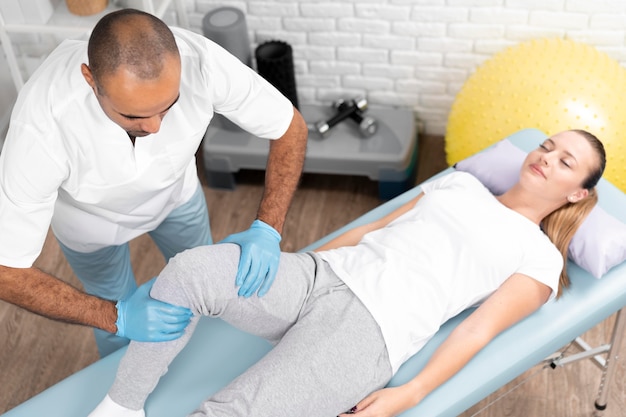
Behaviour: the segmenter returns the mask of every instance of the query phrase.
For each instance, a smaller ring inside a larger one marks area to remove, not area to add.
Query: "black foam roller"
[[[255,55],[257,66],[257,72],[262,76],[288,98],[297,109],[298,107],[298,102],[292,52],[291,46],[285,42],[273,40],[274,41],[268,41],[258,46],[255,51]]]

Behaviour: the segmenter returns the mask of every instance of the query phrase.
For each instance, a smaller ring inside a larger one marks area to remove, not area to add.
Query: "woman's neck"
[[[510,189],[502,195],[496,197],[498,201],[510,209],[517,212],[530,220],[536,224],[540,224],[544,218],[558,208],[561,205],[555,202],[543,199],[535,195],[531,194],[516,184]]]

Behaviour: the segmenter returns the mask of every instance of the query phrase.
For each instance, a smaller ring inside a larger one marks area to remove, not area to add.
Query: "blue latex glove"
[[[238,296],[249,297],[257,291],[259,297],[265,295],[273,283],[278,267],[280,255],[280,247],[281,235],[272,227],[260,220],[255,220],[248,230],[228,236],[221,242],[226,243],[234,243],[240,246],[241,254],[235,283],[238,288]]]
[[[188,308],[177,306],[153,299],[149,294],[156,277],[141,286],[127,299],[118,301],[116,305],[118,314],[116,323],[117,329],[116,335],[140,342],[157,342],[174,340],[182,336],[193,315]]]

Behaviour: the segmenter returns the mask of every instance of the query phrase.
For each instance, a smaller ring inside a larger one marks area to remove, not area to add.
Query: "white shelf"
[[[42,24],[26,23],[15,23],[5,22],[5,30],[10,33],[35,33],[74,34],[88,32],[97,22],[101,18],[106,14],[119,9],[121,9],[110,2],[106,9],[99,13],[87,16],[80,16],[72,14],[68,9],[65,1],[61,1],[55,8],[53,13],[47,22]]]

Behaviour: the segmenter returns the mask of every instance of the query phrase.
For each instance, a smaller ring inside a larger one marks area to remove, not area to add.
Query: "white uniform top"
[[[195,154],[214,112],[221,113],[258,137],[270,139],[281,138],[293,118],[293,106],[282,94],[256,73],[218,45],[195,33],[173,28],[181,56],[182,70],[179,100],[167,113],[157,134],[136,138],[134,147],[126,132],[105,115],[81,73],[80,65],[87,62],[87,41],[65,40],[46,60],[25,85],[15,105],[7,138],[0,159],[0,264],[15,267],[30,267],[40,252],[50,223],[59,241],[76,251],[89,252],[111,245],[119,245],[157,227],[170,212],[190,199],[198,185]]]
[[[365,305],[379,324],[386,343],[393,371],[423,347],[445,321],[471,306],[481,303],[515,272],[525,274],[551,287],[555,297],[563,261],[560,253],[538,226],[525,217],[501,204],[475,177],[463,172],[455,172],[423,185],[425,194],[412,209],[392,222],[385,228],[366,234],[357,246],[341,248],[319,253]]]

